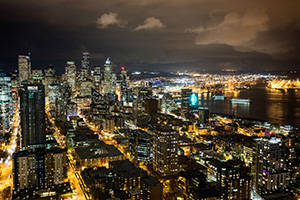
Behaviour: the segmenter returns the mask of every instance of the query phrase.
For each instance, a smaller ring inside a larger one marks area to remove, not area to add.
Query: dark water
[[[242,90],[236,93],[230,92],[223,92],[223,95],[227,97],[224,101],[220,100],[213,100],[212,97],[215,94],[209,93],[205,93],[200,96],[202,100],[201,104],[209,108],[210,112],[215,113],[219,113],[233,115],[240,117],[251,118],[266,121],[283,125],[290,125],[300,127],[300,91],[296,91],[290,90],[286,91],[274,90],[267,89],[264,84],[259,84],[247,90]],[[248,98],[254,101],[250,104],[231,104],[230,99],[232,98]]]

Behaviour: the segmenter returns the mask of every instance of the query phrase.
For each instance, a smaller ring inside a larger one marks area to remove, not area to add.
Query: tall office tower
[[[92,80],[91,80],[87,78],[87,79],[82,80],[80,83],[80,96],[91,96],[91,91],[93,90],[91,90],[93,86],[93,84]]]
[[[72,88],[71,89],[73,93],[76,89],[75,87],[76,81],[76,69],[75,62],[73,61],[67,61],[67,64],[65,68],[65,73],[67,77],[67,81],[68,85]]]
[[[55,116],[55,118],[58,114],[58,104],[61,99],[60,100],[60,96],[59,92],[60,88],[58,84],[50,84],[52,85],[48,85],[48,96],[46,97],[48,106],[48,109],[51,114],[51,116]]]
[[[152,160],[153,158],[153,154],[152,150],[153,146],[153,136],[148,133],[144,131],[138,129],[132,131],[129,136],[129,148],[131,156],[131,158],[140,162],[148,162]]]
[[[285,144],[285,141],[280,138],[274,137],[272,133],[266,133],[264,137],[255,139],[255,146],[254,150],[255,150],[253,170],[254,178],[254,186],[259,194],[264,194],[272,192],[277,190],[286,188],[289,182],[289,173],[287,170],[287,165],[288,153],[287,148]]]
[[[36,70],[32,70],[31,78],[34,79],[42,79],[43,77],[43,73],[41,69],[34,69]]]
[[[181,93],[182,97],[182,101],[181,106],[182,111],[188,111],[197,112],[198,110],[199,104],[198,93],[193,93],[191,89],[182,89]]]
[[[45,144],[46,140],[45,127],[46,129],[45,120],[45,101],[44,86],[40,84],[27,84],[22,87],[20,94],[20,111],[22,135],[22,148],[34,147],[38,147],[41,145]]]
[[[113,93],[115,89],[116,78],[113,69],[113,65],[109,59],[108,57],[107,59],[104,66],[104,76],[103,87],[104,93]]]
[[[67,118],[67,110],[68,106],[71,102],[71,95],[72,93],[71,88],[62,84],[60,84],[59,87],[59,94],[58,103],[57,101],[58,108],[57,112],[58,112],[57,118],[61,120],[66,120]]]
[[[243,166],[244,163],[238,160],[230,160],[226,162],[215,160],[215,165],[217,169],[217,188],[222,194],[222,199],[226,200],[229,199],[242,200],[246,199],[250,199],[251,189],[251,179],[250,172],[251,172],[250,168],[246,167]]]
[[[192,93],[192,89],[182,89],[181,92],[181,99],[182,97],[181,104],[181,109],[184,111],[188,111],[189,109],[189,104],[190,104],[189,102],[190,96]]]
[[[31,67],[30,56],[20,55],[18,57],[19,78],[19,82],[21,83],[26,80],[30,79],[31,75]]]
[[[81,80],[88,77],[89,75],[89,53],[87,52],[83,52],[82,54],[83,56],[81,62],[82,65],[80,78]]]
[[[208,122],[209,118],[209,109],[206,107],[199,107],[199,113],[198,111],[199,119],[199,123],[203,124]]]
[[[153,149],[153,168],[159,175],[164,176],[174,175],[177,174],[178,170],[178,132],[177,132],[170,127],[168,126],[162,126],[157,128],[154,132]]]
[[[176,109],[176,104],[175,100],[170,93],[165,93],[162,98],[161,103],[161,111],[164,113],[169,113],[174,110]]]
[[[0,73],[0,136],[6,134],[4,133],[9,132],[10,126],[10,122],[12,121],[13,113],[13,104],[12,93],[11,78],[8,74],[4,73]]]
[[[45,94],[46,98],[48,96],[48,92],[49,92],[48,86],[55,83],[55,71],[53,67],[51,66],[53,65],[49,65],[45,68],[44,73],[45,71]]]
[[[96,91],[100,92],[101,90],[101,84],[102,78],[101,67],[99,66],[94,66],[94,71],[93,69],[94,73],[93,71],[94,75],[93,73],[94,81],[94,87],[96,90]]]
[[[129,84],[129,77],[127,76],[127,72],[123,66],[121,69],[121,82],[120,86],[121,92],[121,100],[124,102],[128,102],[128,91],[127,91]]]

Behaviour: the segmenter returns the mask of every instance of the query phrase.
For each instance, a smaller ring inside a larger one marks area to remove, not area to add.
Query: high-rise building
[[[287,187],[289,183],[289,172],[287,171],[288,151],[283,139],[274,137],[272,133],[266,133],[264,137],[255,139],[255,147],[254,149],[255,153],[253,161],[254,161],[253,169],[254,179],[254,186],[259,194],[264,194],[272,192],[278,190],[283,189]]]
[[[164,113],[169,113],[174,110],[176,109],[176,104],[175,100],[170,93],[165,93],[162,98],[161,101],[161,111]]]
[[[82,65],[80,78],[81,80],[88,77],[89,75],[89,53],[87,52],[83,52],[82,54],[83,56],[81,62]]]
[[[101,84],[102,78],[101,67],[99,66],[94,66],[93,74],[94,80],[94,87],[98,93],[99,92],[101,91]]]
[[[35,147],[45,144],[46,139],[45,135],[45,101],[44,86],[40,84],[26,84],[21,88],[20,95],[20,115],[21,119],[22,139],[22,147],[25,148],[32,146]]]
[[[80,95],[83,96],[91,96],[91,93],[93,84],[92,80],[91,80],[87,78],[87,79],[82,80],[80,83]]]
[[[141,181],[142,199],[145,200],[162,200],[163,198],[163,184],[156,178],[152,176],[141,177]]]
[[[19,78],[19,82],[21,83],[26,80],[30,79],[31,75],[31,67],[30,56],[20,55],[18,57]]]
[[[157,113],[158,109],[158,100],[154,99],[145,99],[144,110],[145,113],[150,114]]]
[[[217,188],[222,194],[222,199],[226,200],[229,199],[243,200],[244,199],[250,199],[251,189],[251,179],[250,172],[251,172],[250,168],[246,167],[243,166],[243,162],[236,160],[230,160],[226,162],[224,162],[216,160],[217,176]]]
[[[48,92],[49,92],[48,86],[55,83],[55,71],[53,67],[51,66],[53,65],[49,65],[45,68],[44,72],[45,70],[45,94],[46,98],[48,96]]]
[[[35,189],[50,188],[55,185],[63,183],[65,178],[67,178],[67,169],[66,154],[66,150],[61,149],[57,148],[49,149],[41,148],[34,151],[21,151],[13,154],[13,179],[14,191],[18,192],[19,190],[33,188]]]
[[[46,97],[48,105],[48,109],[52,116],[56,117],[58,113],[58,104],[61,99],[60,100],[60,95],[59,91],[60,89],[60,85],[56,84],[51,84],[49,85],[48,86],[48,96]]]
[[[46,165],[45,166],[45,173],[47,178],[46,181],[46,185],[49,186],[50,186],[63,183],[65,178],[67,178],[67,171],[66,150],[58,148],[54,148],[47,151],[45,157],[45,161]]]
[[[107,59],[104,66],[104,74],[103,89],[104,93],[114,93],[115,89],[116,77],[114,73],[113,65],[111,61],[110,61],[108,57]]]
[[[43,188],[45,185],[45,162],[44,153],[40,151],[34,152],[30,152],[26,150],[27,151],[22,151],[13,154],[13,173],[14,191],[17,191],[22,189],[33,188]]]
[[[199,123],[203,124],[208,122],[209,118],[209,109],[206,107],[199,107],[199,113],[198,111],[199,119]]]
[[[181,92],[182,99],[181,106],[182,111],[186,112],[187,111],[198,111],[198,106],[199,102],[198,95],[197,93],[193,93],[191,89],[182,89]]]
[[[31,77],[33,80],[37,80],[35,79],[41,80],[43,77],[43,73],[41,69],[34,69],[33,71],[32,69]]]
[[[192,90],[190,89],[182,89],[181,92],[181,99],[182,97],[181,104],[181,109],[185,111],[187,111],[189,107],[189,100],[191,93],[192,95]]]
[[[13,114],[13,104],[12,93],[11,78],[8,74],[4,73],[0,73],[0,135],[3,135],[10,130],[10,124],[12,120]]]
[[[131,156],[134,159],[141,162],[148,162],[152,160],[153,158],[153,154],[152,150],[153,146],[153,136],[148,133],[144,131],[138,129],[133,131],[132,131],[129,136],[129,141],[130,143],[129,148]]]
[[[178,170],[178,132],[177,132],[170,127],[168,126],[160,126],[154,131],[153,150],[153,168],[159,175],[164,176],[174,175],[177,174]]]
[[[76,82],[76,69],[75,62],[73,61],[67,61],[67,64],[65,68],[65,72],[67,79],[67,84],[72,88],[70,89],[74,92],[76,90],[75,86]]]
[[[129,98],[128,100],[128,93],[127,89],[128,91],[129,81],[129,77],[127,76],[127,72],[123,66],[121,69],[121,82],[120,86],[121,92],[121,100],[124,102],[128,102]]]

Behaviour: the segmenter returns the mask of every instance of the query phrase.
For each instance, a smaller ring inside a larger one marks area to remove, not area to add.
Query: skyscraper
[[[254,186],[258,193],[261,194],[269,193],[273,191],[286,188],[288,184],[289,173],[287,170],[287,163],[288,155],[287,148],[284,141],[280,138],[274,137],[272,133],[266,133],[264,137],[255,139],[255,146],[254,150],[255,150],[253,170],[254,178]]]
[[[96,91],[100,92],[101,90],[101,84],[102,78],[101,67],[99,66],[94,66],[94,75],[93,73],[94,81],[94,87],[96,90]]]
[[[187,111],[189,110],[189,106],[190,102],[189,101],[191,93],[192,95],[192,90],[190,89],[182,89],[181,92],[181,97],[182,99],[181,104],[181,108],[183,111]]]
[[[198,97],[198,93],[193,93],[191,89],[182,89],[181,92],[182,99],[181,108],[183,112],[191,111],[193,112],[197,112],[198,110],[199,102]]]
[[[174,175],[177,174],[178,170],[178,132],[177,132],[170,127],[166,126],[160,126],[154,131],[153,152],[153,168],[159,175],[164,176]]]
[[[127,76],[127,72],[123,66],[121,69],[121,82],[120,86],[121,92],[121,100],[124,102],[128,102],[129,100],[128,96],[128,92],[127,89],[128,91],[129,81],[129,77]]]
[[[40,84],[27,84],[23,86],[20,92],[20,105],[22,136],[22,147],[25,148],[33,146],[33,147],[37,147],[46,143],[45,128],[46,128],[45,123],[45,101],[44,86]]]
[[[72,91],[75,91],[76,90],[75,86],[76,82],[76,69],[75,62],[73,61],[67,61],[67,64],[65,68],[65,73],[67,77],[67,82],[70,87],[71,87]]]
[[[222,199],[226,200],[229,199],[241,200],[246,199],[250,199],[251,183],[250,168],[244,167],[243,165],[244,163],[238,160],[230,160],[226,162],[215,160],[215,165],[217,169],[217,189],[222,192]]]
[[[113,69],[113,65],[109,59],[108,57],[107,59],[104,66],[104,76],[103,87],[104,93],[113,93],[115,89],[115,84],[116,78]]]
[[[89,75],[89,53],[87,52],[83,52],[82,54],[83,56],[81,62],[82,65],[80,78],[83,79],[88,77]]]
[[[37,189],[46,188],[50,188],[55,185],[63,183],[65,178],[67,178],[67,169],[66,154],[66,150],[58,148],[48,149],[40,148],[35,151],[20,151],[13,154],[13,175],[14,191],[18,191],[22,189],[26,189],[33,188]]]
[[[54,82],[55,76],[55,71],[53,67],[51,66],[53,65],[48,65],[45,69],[45,95],[47,98],[49,90],[48,87],[49,85],[54,84],[55,80]]]
[[[12,92],[11,82],[11,78],[8,74],[4,73],[0,73],[0,135],[4,135],[5,133],[9,131],[10,125],[11,119],[12,121],[13,111]]]
[[[21,83],[25,80],[28,80],[31,76],[31,67],[30,56],[20,55],[18,57],[19,78],[19,82]]]

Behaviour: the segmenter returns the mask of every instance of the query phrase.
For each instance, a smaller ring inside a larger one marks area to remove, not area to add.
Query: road
[[[68,178],[72,186],[73,192],[73,199],[83,199],[90,200],[91,198],[84,183],[80,174],[76,169],[76,168],[73,163],[74,161],[72,155],[68,152],[67,151],[68,163]],[[46,112],[47,118],[48,118],[54,128],[54,137],[58,143],[61,147],[65,147],[65,145],[63,141],[63,135],[61,135],[59,130],[55,125],[54,121],[51,117],[50,113],[47,110]]]
[[[13,118],[12,131],[12,135],[10,141],[10,143],[5,146],[6,151],[8,152],[8,156],[6,160],[1,162],[0,165],[1,174],[0,177],[0,198],[2,195],[2,193],[5,188],[9,186],[11,186],[11,188],[13,188],[12,169],[12,155],[15,151],[17,145],[16,144],[17,138],[17,134],[19,130],[19,123],[20,121],[19,110],[17,109],[16,113]]]

